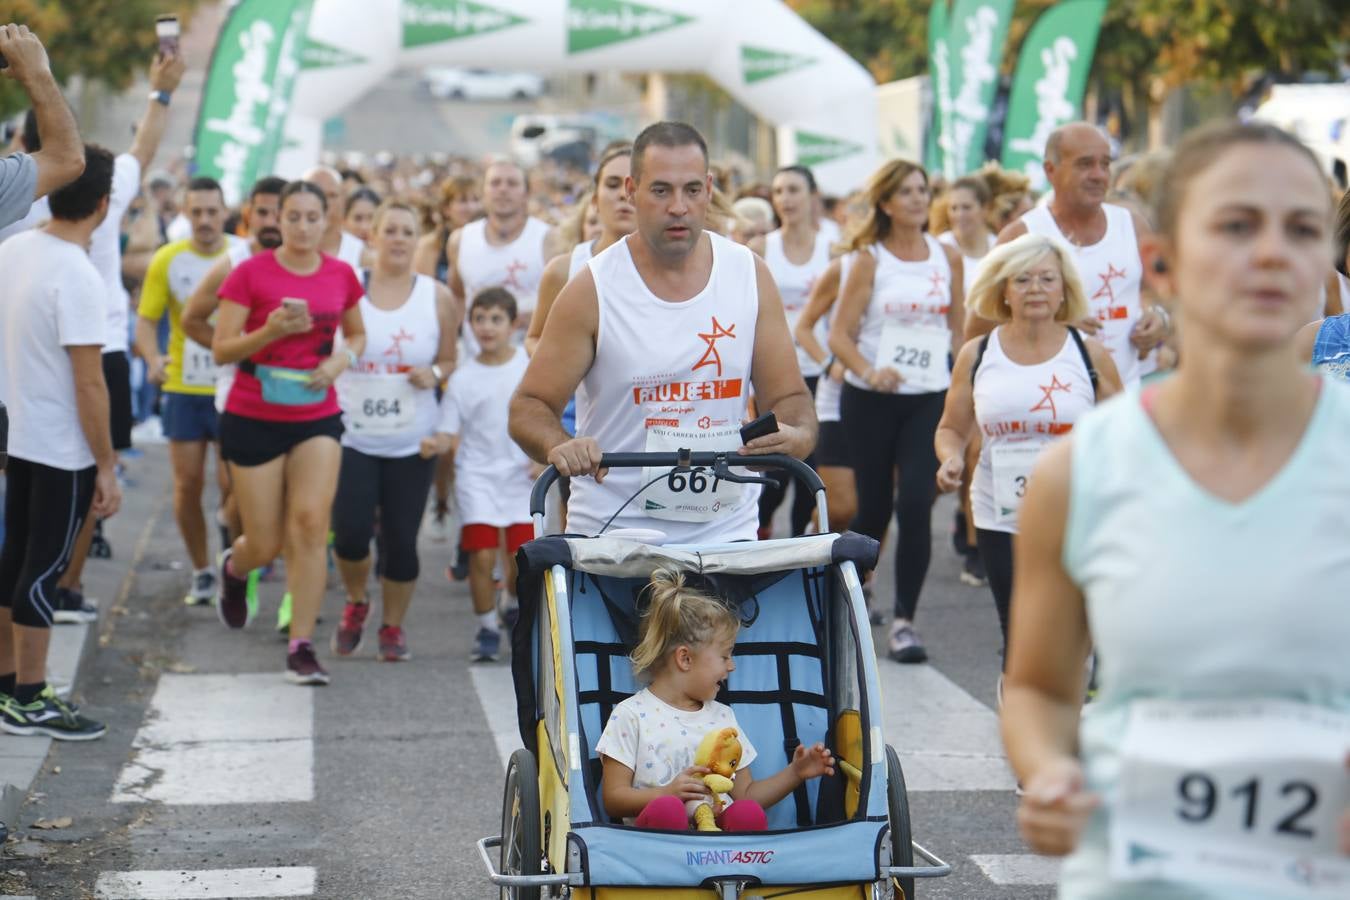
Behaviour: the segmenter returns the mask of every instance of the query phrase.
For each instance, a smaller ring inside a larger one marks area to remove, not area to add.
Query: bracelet
[[[166,107],[170,105],[172,94],[168,91],[151,91],[148,99],[156,101]]]
[[[438,364],[433,364],[431,367],[431,371],[433,375],[438,382],[443,382],[445,378],[444,372]]]
[[[1169,311],[1164,307],[1156,303],[1152,308],[1161,318],[1166,332],[1170,334],[1172,331],[1172,320]]]
[[[346,354],[349,361],[349,368],[352,368],[356,366],[358,359],[358,355],[349,347],[343,347],[342,350]]]

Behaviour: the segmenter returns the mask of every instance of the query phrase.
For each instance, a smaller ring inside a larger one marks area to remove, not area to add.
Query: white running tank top
[[[823,371],[816,390],[815,403],[818,422],[841,422],[840,402],[842,393],[842,383],[834,381]],[[848,270],[855,254],[850,252],[840,258],[839,290],[835,300],[826,316],[821,318],[827,322],[826,329],[827,335],[837,314],[844,287],[847,282]]]
[[[792,333],[808,301],[811,288],[830,262],[829,240],[823,231],[817,230],[812,254],[805,264],[797,265],[788,259],[783,248],[783,235],[780,229],[765,235],[765,247],[764,260],[778,288],[787,318],[790,333]],[[821,366],[798,345],[797,355],[800,371],[805,378],[821,375]],[[827,320],[823,318],[817,322],[816,330],[817,338],[823,346],[827,341]]]
[[[877,258],[872,295],[859,326],[858,349],[870,365],[874,365],[885,325],[891,324],[946,331],[950,337],[948,316],[951,300],[951,270],[944,248],[934,237],[925,233],[924,238],[928,251],[928,257],[921,261],[903,261],[878,242],[871,250]],[[846,382],[865,390],[872,389],[851,370],[845,377]],[[929,392],[902,382],[897,394],[916,394]],[[946,381],[950,385],[949,370],[945,358],[939,367]]]
[[[408,372],[434,364],[440,345],[440,323],[437,314],[435,280],[418,273],[406,301],[395,310],[378,309],[366,295],[360,300],[360,310],[366,333],[365,348],[353,367],[344,372],[336,382],[339,403],[343,411],[342,445],[371,456],[395,458],[419,454],[421,440],[435,431],[439,415],[434,389],[416,389],[407,380]],[[358,276],[365,284],[369,273],[360,269]]]
[[[583,242],[573,248],[569,261],[568,278],[569,282],[595,255],[593,251],[595,241]]]
[[[354,272],[360,272],[362,265],[362,258],[367,246],[359,237],[343,230],[338,251],[337,258],[351,266]]]
[[[938,241],[957,250],[962,255],[963,269],[963,297],[968,297],[981,263],[984,257],[973,257],[965,254],[952,231],[947,231],[938,236]],[[986,253],[993,248],[997,240],[997,235],[989,233]]]
[[[1016,514],[1026,484],[1015,479],[1028,477],[1038,455],[1053,439],[1068,433],[1078,419],[1094,407],[1095,399],[1090,376],[1072,336],[1066,333],[1061,348],[1051,359],[1036,365],[1021,365],[1011,360],[1001,348],[1002,325],[991,332],[986,349],[975,375],[973,393],[976,418],[982,439],[981,452],[972,483],[972,510],[976,527],[989,530],[1017,533]]]
[[[233,385],[237,371],[236,363],[219,364],[216,369],[215,396],[214,404],[218,414],[224,414],[228,397]],[[252,241],[242,241],[230,244],[227,250],[227,255],[231,269],[241,264],[253,255]]]
[[[588,262],[596,287],[599,314],[594,362],[577,389],[577,433],[593,437],[605,452],[690,449],[733,449],[740,446],[738,429],[746,411],[759,306],[755,257],[751,251],[707,230],[713,260],[707,286],[688,301],[670,302],[659,298],[647,287],[633,262],[627,237],[603,251]],[[667,534],[667,542],[705,544],[756,538],[758,486],[737,485],[739,496],[706,521],[676,521],[679,500],[666,493],[667,481],[663,478],[619,512],[611,528],[655,528]],[[594,535],[651,476],[646,469],[614,469],[600,485],[590,478],[573,479],[566,526],[570,532]]]
[[[465,290],[465,304],[471,306],[473,298],[482,289],[493,286],[506,287],[515,298],[520,315],[531,312],[536,306],[538,285],[545,265],[543,242],[550,225],[530,216],[518,237],[509,244],[494,246],[488,243],[486,236],[487,219],[480,219],[463,226],[458,251],[458,271]]]
[[[1022,217],[1029,233],[1053,237],[1063,241],[1071,250],[1091,311],[1104,325],[1096,337],[1110,350],[1125,389],[1137,386],[1144,372],[1136,350],[1130,343],[1130,333],[1143,314],[1140,292],[1143,271],[1132,216],[1127,208],[1111,204],[1102,204],[1108,225],[1103,238],[1095,244],[1084,247],[1075,246],[1064,237],[1047,206],[1037,206]]]

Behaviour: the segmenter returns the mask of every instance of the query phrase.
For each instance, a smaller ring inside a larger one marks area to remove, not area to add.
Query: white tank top
[[[362,266],[362,258],[367,246],[360,238],[343,230],[338,251],[337,258],[351,266],[353,270],[359,272]]]
[[[823,373],[818,383],[815,398],[816,410],[818,422],[841,422],[840,403],[843,383],[834,381],[827,373]],[[821,318],[827,322],[826,329],[827,334],[837,314],[839,306],[839,299],[842,295],[847,279],[849,267],[854,255],[851,251],[840,258],[839,290],[835,300],[826,316]]]
[[[371,456],[394,458],[418,454],[421,440],[435,431],[439,415],[434,389],[415,389],[407,379],[409,371],[434,364],[440,346],[440,322],[437,314],[435,280],[419,274],[405,303],[393,310],[378,309],[366,295],[360,300],[360,310],[366,333],[366,346],[355,365],[342,374],[335,385],[343,412],[343,445]],[[364,283],[369,274],[363,270],[358,273]]]
[[[952,231],[947,231],[937,237],[938,241],[943,244],[954,248],[961,254],[963,265],[963,297],[968,297],[978,271],[980,264],[984,257],[974,257],[965,254]],[[997,239],[996,235],[989,233],[986,253],[993,248]]]
[[[924,238],[928,251],[927,258],[918,262],[901,260],[879,243],[872,248],[877,260],[871,299],[863,315],[859,330],[858,349],[869,364],[874,366],[886,326],[938,330],[948,333],[947,354],[950,347],[950,328],[947,319],[951,301],[951,270],[944,248],[934,237],[925,233]],[[847,382],[858,388],[871,390],[861,378],[851,371],[844,376]],[[907,383],[901,383],[898,394],[916,394],[929,392]],[[939,364],[944,389],[951,381],[945,357]]]
[[[465,290],[465,303],[470,307],[475,294],[488,287],[499,286],[507,288],[515,298],[519,314],[531,312],[536,305],[538,285],[546,262],[543,244],[550,225],[532,217],[527,219],[519,236],[509,244],[494,246],[488,243],[486,236],[487,219],[480,219],[463,226],[458,251],[458,271]]]
[[[817,230],[812,254],[805,264],[797,265],[788,259],[783,248],[783,235],[780,229],[765,235],[765,249],[764,260],[778,288],[787,318],[790,334],[794,329],[807,304],[812,285],[830,263],[829,240],[823,231]],[[800,370],[804,377],[819,376],[822,367],[798,345],[797,356]],[[818,341],[824,346],[828,341],[827,321],[823,318],[817,322],[815,330]]]
[[[736,449],[741,445],[738,429],[746,411],[759,307],[755,257],[749,250],[707,230],[713,260],[707,285],[696,296],[678,303],[658,298],[641,278],[629,250],[630,236],[608,248],[588,262],[596,285],[599,315],[594,362],[577,389],[577,432],[594,438],[605,452]],[[712,543],[756,538],[758,487],[722,484],[713,490],[711,476],[699,477],[697,494],[686,483],[677,491],[663,478],[623,509],[611,528],[650,527],[666,533],[669,543]],[[598,485],[592,478],[573,478],[567,521],[567,531],[594,535],[639,487],[660,474],[649,469],[615,469]],[[719,505],[715,510],[707,502],[714,497]]]
[[[582,242],[573,248],[569,261],[568,280],[572,279],[589,261],[594,255],[593,250],[595,242]]]
[[[977,528],[1017,533],[1017,514],[1027,479],[1039,454],[1053,439],[1068,433],[1079,418],[1094,407],[1095,399],[1089,373],[1071,336],[1066,333],[1060,350],[1048,361],[1034,365],[1022,365],[1010,360],[1001,347],[1001,325],[990,334],[986,349],[975,375],[973,390],[975,412],[982,439],[982,449],[972,483],[972,510]]]
[[[1104,326],[1097,336],[1111,353],[1126,389],[1138,385],[1143,373],[1137,351],[1130,343],[1130,333],[1143,314],[1140,296],[1140,286],[1143,272],[1132,216],[1127,208],[1110,204],[1102,204],[1108,225],[1103,238],[1095,244],[1084,247],[1075,246],[1064,237],[1047,206],[1037,206],[1022,217],[1029,233],[1053,237],[1063,241],[1071,249],[1090,308]]]

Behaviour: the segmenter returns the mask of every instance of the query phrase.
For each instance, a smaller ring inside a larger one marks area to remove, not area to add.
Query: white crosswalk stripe
[[[314,796],[313,693],[295,688],[271,673],[242,675],[164,674],[160,679],[147,716],[134,741],[135,754],[122,770],[112,796],[113,802],[158,802],[181,805],[199,805],[312,801]]]
[[[985,874],[994,883],[1002,885],[1029,885],[1052,884],[1057,880],[1062,862],[1058,859],[1028,854],[988,855],[976,854],[969,857]]]
[[[271,898],[312,896],[316,888],[317,873],[313,867],[280,867],[202,870],[148,870],[117,873],[105,872],[99,878],[95,889],[98,900],[213,900],[217,898]]]

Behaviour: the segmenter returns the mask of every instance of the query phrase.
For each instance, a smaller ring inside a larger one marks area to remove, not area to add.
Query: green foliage
[[[105,83],[114,88],[126,87],[135,77],[147,70],[157,45],[154,22],[157,15],[177,13],[186,28],[188,17],[201,0],[0,0],[0,23],[13,22],[26,25],[40,37],[46,47],[56,78],[63,84],[74,75]],[[21,88],[10,79],[0,79],[0,115],[9,115],[26,107],[28,102]]]

